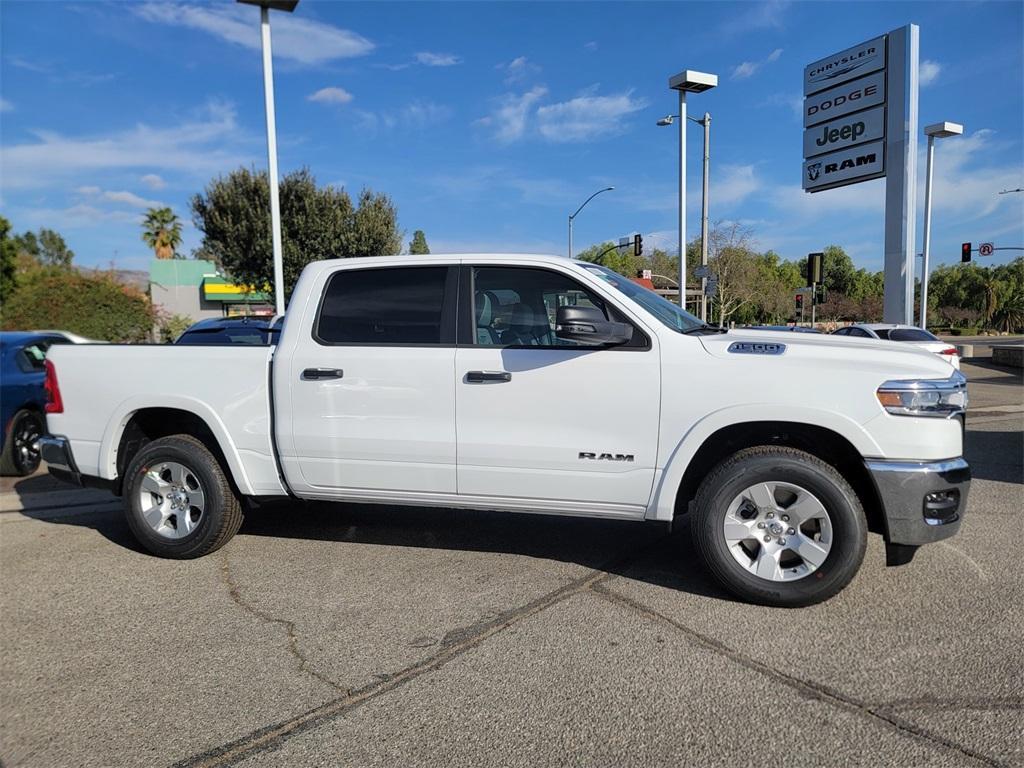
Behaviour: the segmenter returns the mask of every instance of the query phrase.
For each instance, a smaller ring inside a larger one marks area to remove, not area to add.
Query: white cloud
[[[931,60],[922,60],[919,65],[919,86],[924,87],[931,85],[938,77],[943,66],[939,63]]]
[[[303,64],[314,65],[336,60],[366,55],[374,49],[374,43],[357,33],[307,18],[285,14],[276,14],[273,23],[273,50],[275,55]],[[214,35],[228,42],[258,51],[261,46],[256,8],[232,4],[206,6],[180,3],[162,3],[148,2],[137,5],[127,5],[136,15],[147,21],[195,29]]]
[[[595,51],[598,49],[599,45],[597,41],[590,41],[584,44],[584,48],[591,51]]]
[[[737,34],[764,29],[778,29],[783,27],[783,16],[791,4],[791,0],[769,0],[765,2],[753,3],[745,5],[751,10],[740,13],[729,14],[729,19],[723,24],[720,31],[727,34]]]
[[[604,96],[595,95],[593,88],[574,99],[540,107],[537,111],[538,128],[541,135],[550,141],[559,142],[581,141],[621,132],[623,128],[623,117],[647,107],[646,100],[633,98],[632,90],[619,94]]]
[[[756,176],[754,165],[722,165],[718,173],[712,175],[709,181],[710,191],[710,199],[717,204],[729,205],[741,202],[747,197],[762,187],[761,180]]]
[[[541,71],[539,66],[531,62],[524,56],[520,56],[508,62],[496,65],[496,69],[502,70],[505,74],[504,81],[505,85],[510,85],[523,82]]]
[[[543,86],[536,86],[523,94],[506,94],[501,100],[497,108],[492,115],[477,120],[475,124],[495,127],[495,137],[499,142],[508,143],[522,138],[526,131],[529,116],[535,104],[547,94],[547,88]]]
[[[748,78],[752,76],[765,66],[778,60],[783,53],[783,49],[777,48],[770,53],[765,59],[754,61],[745,61],[734,67],[730,78],[736,80]]]
[[[417,62],[426,66],[437,67],[446,67],[456,65],[462,62],[459,56],[446,53],[420,52],[416,54]]]
[[[82,195],[89,196],[95,196],[100,194],[102,190],[97,186],[81,186],[76,189],[77,193]]]
[[[353,95],[341,87],[325,87],[311,94],[306,98],[310,101],[327,104],[331,104],[340,105],[349,103],[354,99]]]
[[[220,172],[252,161],[256,155],[239,149],[250,139],[238,127],[233,105],[214,103],[207,106],[197,118],[159,127],[139,124],[133,128],[91,137],[71,137],[48,131],[36,133],[36,140],[19,144],[6,143],[0,147],[0,160],[6,188],[44,187],[55,181],[73,179],[79,174],[118,169],[163,169],[200,174]]]
[[[161,177],[159,175],[150,173],[143,175],[140,179],[141,182],[149,188],[155,190],[163,189],[167,186],[166,181]]]
[[[90,199],[90,204],[94,205],[100,201],[105,201],[124,204],[134,208],[144,209],[165,207],[165,203],[158,201],[145,199],[129,191],[105,191],[97,186],[79,186],[75,191],[80,195]]]
[[[12,103],[6,99],[0,98],[0,112],[9,112],[14,110],[14,107]]]
[[[399,127],[415,128],[420,129],[446,121],[451,117],[452,110],[447,106],[428,101],[416,100],[399,109],[374,112],[366,110],[357,110],[357,115],[359,119],[359,127],[366,131],[372,132],[381,129],[393,129]]]

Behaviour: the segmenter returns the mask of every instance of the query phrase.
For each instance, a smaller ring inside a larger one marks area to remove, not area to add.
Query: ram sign
[[[816,192],[885,176],[886,96],[886,64],[887,36],[881,36],[807,65],[804,75],[803,189],[808,192]]]

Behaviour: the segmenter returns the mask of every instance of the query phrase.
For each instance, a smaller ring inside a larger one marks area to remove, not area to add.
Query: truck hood
[[[784,360],[821,367],[822,373],[830,367],[842,369],[854,368],[865,373],[876,373],[886,377],[948,378],[954,371],[952,365],[935,354],[910,345],[897,342],[808,333],[733,330],[728,333],[698,337],[708,353],[718,358],[733,359],[754,358]],[[755,346],[747,353],[728,350],[737,342],[754,345],[784,345],[782,354],[767,354],[768,350],[761,351]]]

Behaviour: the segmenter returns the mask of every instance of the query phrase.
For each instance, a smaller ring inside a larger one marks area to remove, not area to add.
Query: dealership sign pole
[[[803,190],[813,193],[886,177],[884,289],[884,321],[912,324],[914,279],[914,224],[916,189],[918,70],[918,26],[911,24],[807,65],[804,72]]]

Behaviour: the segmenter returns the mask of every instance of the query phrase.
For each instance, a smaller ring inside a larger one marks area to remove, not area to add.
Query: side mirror
[[[574,341],[586,345],[621,344],[628,342],[632,337],[633,327],[626,323],[608,321],[600,310],[592,307],[568,306],[557,307],[556,316],[555,334],[557,338]]]

